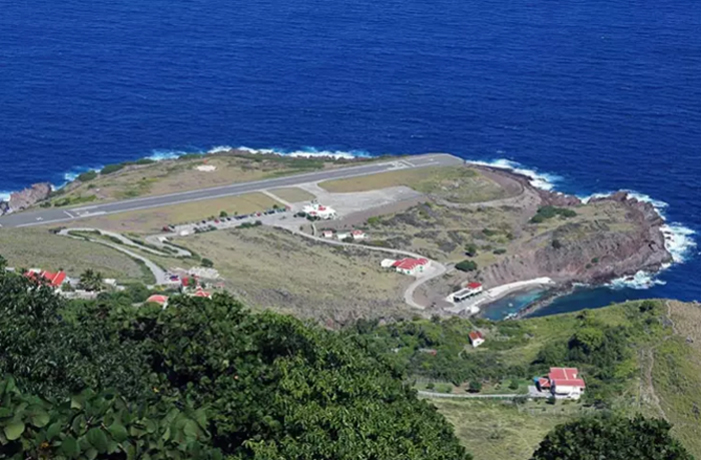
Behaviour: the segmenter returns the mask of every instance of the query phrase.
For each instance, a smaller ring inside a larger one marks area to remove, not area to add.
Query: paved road
[[[169,282],[169,278],[166,272],[149,259],[133,252],[127,249],[122,245],[94,238],[85,237],[91,242],[104,245],[112,248],[127,255],[131,258],[141,260],[152,273],[155,279],[155,285],[163,285]],[[69,234],[67,229],[60,233],[60,235],[75,239],[83,240],[83,237],[76,236]],[[110,233],[113,236],[118,234]],[[91,229],[83,229],[88,231]],[[101,229],[97,231],[103,232]],[[110,232],[105,232],[106,234]]]
[[[393,255],[406,256],[414,258],[425,258],[425,256],[408,251],[366,245],[333,240],[308,234],[294,228],[296,226],[278,226],[297,235],[323,243],[336,246],[343,246],[363,249],[371,251],[387,253]],[[430,272],[419,277],[405,290],[404,295],[405,303],[414,308],[424,310],[426,307],[419,304],[414,300],[414,293],[417,288],[427,282],[446,273],[448,269],[442,264],[432,259],[429,267]]]
[[[512,399],[518,397],[529,396],[525,394],[459,394],[441,393],[418,390],[418,394],[421,396],[432,398],[466,399]]]
[[[435,166],[450,166],[464,163],[464,161],[454,156],[446,154],[429,154],[379,163],[375,163],[326,171],[322,171],[251,182],[239,183],[211,188],[171,194],[120,201],[75,208],[59,208],[43,209],[0,216],[0,227],[21,227],[66,222],[78,219],[116,213],[153,208],[170,205],[237,195],[279,187],[289,187],[305,183],[367,175],[401,169]]]

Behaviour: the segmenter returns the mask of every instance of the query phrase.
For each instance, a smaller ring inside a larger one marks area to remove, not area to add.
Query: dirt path
[[[419,390],[418,393],[421,396],[432,398],[466,399],[511,399],[522,396],[529,396],[526,394],[461,394],[441,393]]]

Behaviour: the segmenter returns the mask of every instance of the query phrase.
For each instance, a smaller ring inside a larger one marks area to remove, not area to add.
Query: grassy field
[[[652,377],[655,393],[666,418],[674,425],[673,433],[697,458],[701,458],[701,305],[669,301],[668,308],[671,320],[677,333],[653,346],[654,362],[652,369]]]
[[[455,428],[455,433],[462,443],[473,456],[475,460],[527,460],[546,434],[557,425],[571,420],[587,411],[581,404],[558,401],[555,405],[548,404],[545,400],[534,401],[518,404],[509,401],[451,400],[434,399],[430,400]]]
[[[281,199],[290,203],[295,203],[299,202],[310,201],[316,197],[314,195],[306,191],[296,187],[290,187],[288,188],[279,188],[270,190],[270,194],[271,193]]]
[[[180,159],[166,160],[149,164],[131,165],[83,183],[75,182],[51,199],[52,204],[66,206],[76,205],[81,203],[110,201],[145,196],[165,194],[212,187],[240,182],[246,182],[287,175],[341,167],[358,163],[357,161],[337,160],[326,158],[295,158],[276,155],[252,154],[239,151],[232,151],[215,154],[204,155],[189,155]],[[215,166],[215,171],[206,172],[198,170],[197,166]]]
[[[65,237],[54,235],[43,229],[26,229],[0,229],[0,254],[7,259],[9,266],[19,268],[40,268],[50,270],[64,269],[70,277],[77,277],[88,268],[101,272],[106,278],[115,278],[123,282],[141,281],[148,282],[149,278],[145,274],[140,265],[127,256],[113,249],[92,243],[75,240]]]
[[[434,195],[457,203],[471,203],[487,201],[506,197],[506,193],[500,185],[485,176],[474,168],[460,167],[432,167],[394,171],[371,175],[323,182],[318,185],[331,192],[341,193],[366,191],[402,185],[423,193]]]
[[[395,314],[407,316],[413,314],[403,302],[402,290],[411,280],[407,277],[380,269],[379,263],[383,256],[361,250],[347,250],[309,241],[282,231],[263,227],[247,229],[224,230],[173,240],[178,244],[189,248],[214,262],[214,266],[226,280],[227,287],[252,306],[259,308],[270,308],[300,317],[314,319],[330,326],[335,326],[362,317],[381,317]]]
[[[230,215],[239,214],[247,214],[268,209],[274,205],[283,206],[281,203],[262,193],[251,193],[244,195],[198,201],[150,209],[134,211],[79,220],[70,223],[74,227],[88,227],[119,232],[131,232],[143,234],[158,233],[164,225],[171,224],[176,225],[199,221],[214,216],[218,216],[222,210]]]

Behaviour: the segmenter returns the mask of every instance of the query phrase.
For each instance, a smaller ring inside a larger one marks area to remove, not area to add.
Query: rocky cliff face
[[[611,196],[594,199],[589,203],[610,204],[625,215],[625,221],[612,223],[601,218],[569,223],[565,222],[554,230],[534,236],[518,253],[482,270],[481,279],[490,286],[544,276],[548,276],[560,283],[582,282],[587,283],[603,283],[615,278],[634,274],[641,270],[654,272],[672,261],[671,254],[666,250],[664,236],[660,229],[665,222],[651,204],[638,201],[622,191]],[[539,191],[543,205],[566,206],[575,206],[582,203],[577,198],[557,193]]]
[[[51,184],[47,183],[37,183],[21,191],[17,192],[11,194],[9,201],[0,201],[0,215],[25,209],[39,202],[48,198],[52,190]]]

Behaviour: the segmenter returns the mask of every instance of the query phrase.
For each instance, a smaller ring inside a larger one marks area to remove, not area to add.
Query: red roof
[[[472,282],[467,284],[467,287],[471,289],[476,289],[482,287],[482,284],[477,282]]]
[[[428,260],[424,258],[417,259],[409,258],[405,258],[394,263],[393,266],[401,269],[408,270],[412,270],[418,266],[422,266],[428,264]]]
[[[364,231],[360,230],[353,230],[351,233],[354,235],[360,235],[365,233]]]
[[[585,384],[584,380],[578,377],[579,373],[577,368],[551,368],[548,377],[552,385],[569,386],[573,386],[583,388],[585,388]]]
[[[163,295],[157,295],[157,294],[149,297],[146,301],[147,302],[151,302],[163,305],[168,301],[168,297]]]
[[[551,385],[549,380],[545,378],[539,378],[538,381],[538,383],[541,388],[550,388]]]
[[[484,339],[484,338],[483,334],[479,331],[472,331],[469,333],[469,337],[471,341],[474,341],[478,339]]]
[[[56,273],[51,272],[47,271],[29,271],[26,276],[37,281],[42,280],[46,281],[50,285],[55,288],[59,287],[63,284],[65,280],[67,275],[64,271],[60,271]]]
[[[198,289],[196,293],[193,295],[196,297],[210,298],[211,296],[211,294],[201,289]]]

